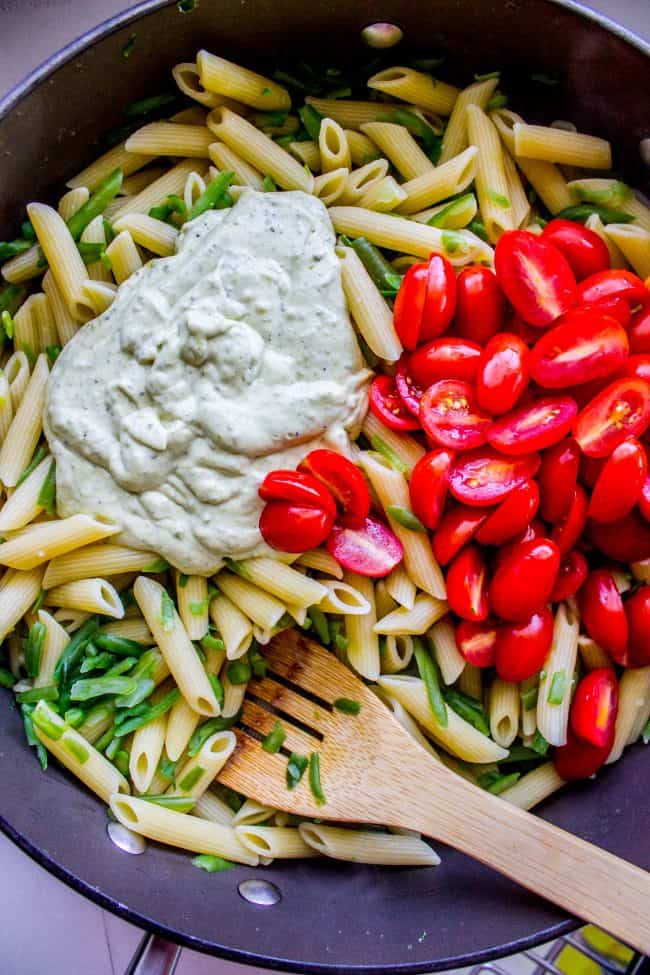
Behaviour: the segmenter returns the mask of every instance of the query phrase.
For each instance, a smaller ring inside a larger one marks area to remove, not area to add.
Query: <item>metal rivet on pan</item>
[[[278,903],[281,899],[281,895],[279,889],[272,883],[266,880],[250,879],[241,882],[238,886],[238,891],[242,898],[251,903],[260,906],[271,906]]]
[[[647,166],[650,166],[650,138],[643,138],[640,143],[640,154],[643,161]]]
[[[367,26],[362,30],[361,35],[363,40],[368,46],[379,49],[384,49],[392,47],[399,43],[403,37],[403,32],[400,27],[391,23],[379,22]]]
[[[117,822],[110,821],[107,826],[107,834],[114,845],[124,852],[135,855],[144,853],[147,847],[146,841],[143,837]]]

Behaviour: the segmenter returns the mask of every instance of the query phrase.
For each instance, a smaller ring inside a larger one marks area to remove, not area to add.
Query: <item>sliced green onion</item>
[[[515,784],[520,777],[520,773],[516,772],[507,774],[501,774],[498,772],[488,772],[478,775],[477,782],[480,787],[497,796]]]
[[[271,754],[276,754],[282,746],[286,738],[286,733],[281,723],[277,720],[271,730],[262,741],[262,748],[267,752]]]
[[[248,652],[248,659],[252,670],[252,674],[258,679],[261,679],[265,677],[267,670],[267,662],[260,652],[256,642],[253,642]]]
[[[241,658],[230,662],[227,668],[227,677],[231,684],[236,685],[240,685],[247,684],[252,675],[251,667],[246,655]]]
[[[489,72],[480,74],[475,73],[473,78],[477,81],[481,81],[499,78],[501,73],[499,70]]]
[[[509,101],[508,96],[504,93],[497,91],[492,95],[487,104],[486,108],[487,112],[490,112],[507,106]]]
[[[189,813],[193,808],[197,800],[193,797],[173,796],[141,794],[139,798],[148,802],[183,813]]]
[[[108,694],[124,696],[132,694],[137,689],[137,682],[130,678],[124,677],[111,677],[105,676],[100,678],[81,679],[74,682],[71,689],[71,699],[77,701],[84,701]]]
[[[421,117],[408,109],[400,108],[390,108],[385,115],[378,118],[379,121],[387,121],[404,126],[416,137],[420,139],[426,153],[435,164],[439,161],[441,149],[441,139]]]
[[[536,708],[538,697],[538,686],[534,686],[521,693],[522,708],[526,711],[530,711]]]
[[[402,275],[398,274],[378,248],[372,244],[363,236],[349,242],[349,246],[353,249],[361,261],[369,275],[377,287],[383,294],[392,292],[396,294],[402,282]]]
[[[48,764],[48,758],[47,751],[35,734],[33,717],[35,713],[34,705],[22,705],[21,710],[25,735],[28,742],[29,746],[35,748],[37,757],[41,765],[42,770],[46,771]],[[56,729],[54,740],[61,737],[65,728]]]
[[[16,683],[16,679],[12,673],[8,668],[4,667],[0,667],[0,687],[11,688]]]
[[[64,717],[66,724],[73,728],[77,728],[83,723],[86,718],[86,713],[82,708],[77,707],[66,710]]]
[[[571,189],[573,194],[580,202],[601,205],[607,207],[618,207],[631,199],[633,192],[629,186],[620,180],[612,180],[607,186],[600,188],[577,181],[572,184]]]
[[[162,777],[174,784],[175,784],[175,775],[180,759],[172,761],[164,755],[162,755],[157,770]]]
[[[484,225],[482,221],[478,219],[474,219],[469,223],[468,228],[469,230],[481,239],[486,242],[488,242],[488,236]]]
[[[310,139],[317,142],[319,137],[321,124],[324,118],[312,105],[306,104],[297,111],[304,127],[309,135]]]
[[[120,676],[132,669],[137,662],[138,662],[136,658],[130,657],[126,657],[113,664],[105,674],[106,677]],[[137,677],[132,674],[130,679],[137,681]]]
[[[95,655],[87,656],[85,660],[81,663],[80,673],[85,674],[95,670],[108,670],[115,662],[115,656],[105,651]]]
[[[266,192],[273,192],[277,191],[277,186],[275,182],[271,176],[267,174],[263,179],[263,190]]]
[[[25,665],[27,672],[30,677],[37,677],[39,672],[44,643],[47,630],[45,625],[40,622],[35,622],[30,629],[25,646]]]
[[[441,210],[436,213],[427,221],[428,225],[446,229],[446,224],[450,217],[452,217],[462,211],[469,201],[473,201],[475,196],[471,193],[460,195]],[[472,208],[475,213],[475,203]]]
[[[0,261],[5,261],[25,252],[30,249],[32,245],[29,241],[22,239],[15,239],[17,240],[0,242]]]
[[[35,687],[17,694],[17,699],[20,704],[34,704],[41,700],[50,701],[56,701],[58,698],[58,686],[55,684],[38,687]]]
[[[66,729],[65,724],[53,721],[47,709],[37,707],[31,714],[31,718],[33,722],[46,736],[52,740],[59,740],[62,736]]]
[[[166,590],[163,590],[161,597],[161,605],[160,620],[162,627],[165,632],[170,632],[174,630],[175,626],[175,607],[173,602]]]
[[[53,461],[40,489],[37,499],[37,504],[44,509],[47,513],[51,515],[55,514],[56,508],[56,477],[55,470],[56,466]]]
[[[4,334],[10,340],[14,337],[15,325],[14,320],[11,314],[8,310],[3,310],[0,315],[0,320]]]
[[[216,674],[208,674],[208,679],[213,691],[216,700],[220,708],[224,705],[225,694],[222,683]]]
[[[205,773],[205,769],[197,765],[178,782],[178,788],[183,791],[187,792],[191,791],[194,787],[201,779]]]
[[[178,94],[175,92],[164,92],[131,102],[125,109],[124,114],[126,118],[138,118],[149,115],[153,112],[174,105],[178,102]]]
[[[309,759],[292,751],[289,758],[286,771],[286,780],[287,788],[291,790],[297,786],[301,779],[309,763]]]
[[[643,730],[641,734],[640,739],[646,746],[650,741],[650,720]]]
[[[177,687],[169,692],[155,704],[150,706],[146,711],[120,724],[119,728],[115,732],[115,736],[122,737],[163,715],[173,706],[180,697],[180,691]]]
[[[35,469],[48,454],[47,448],[40,446],[35,452],[29,464],[21,474],[16,483],[16,487],[19,487]]]
[[[550,746],[539,730],[538,728],[529,744],[529,747],[540,756],[545,756],[547,753]]]
[[[431,710],[441,727],[446,727],[448,723],[448,717],[446,705],[441,690],[437,664],[427,650],[421,638],[413,636],[414,652],[419,674],[425,685],[427,696]]]
[[[116,169],[100,183],[84,205],[77,210],[67,222],[68,228],[74,240],[79,241],[83,232],[91,221],[103,212],[108,204],[114,199],[122,186],[123,174],[120,169]]]
[[[90,756],[88,749],[74,738],[63,738],[62,745],[77,762],[82,765],[86,763]]]
[[[370,441],[371,447],[383,456],[392,468],[405,475],[409,470],[408,466],[386,442],[377,435],[373,435]]]
[[[441,240],[444,251],[448,254],[454,254],[459,251],[464,252],[467,248],[467,239],[458,231],[446,229],[442,231]]]
[[[308,614],[312,622],[315,631],[320,641],[326,646],[330,646],[330,633],[327,619],[324,613],[313,605],[309,610]]]
[[[142,571],[148,573],[161,573],[169,569],[170,565],[166,560],[162,559],[156,559],[143,568]]]
[[[333,703],[333,707],[343,713],[349,715],[358,715],[361,709],[361,705],[358,701],[343,697],[341,698],[337,698]]]
[[[221,652],[225,651],[225,645],[222,639],[208,634],[206,634],[200,641],[202,647],[206,650]]]
[[[386,509],[387,514],[401,526],[409,530],[417,532],[426,533],[426,528],[418,518],[407,508],[397,505],[389,505]]]
[[[445,687],[441,692],[445,701],[454,711],[475,728],[486,736],[490,734],[489,723],[486,713],[480,702],[466,695],[452,687]]]
[[[547,703],[556,706],[562,704],[565,695],[567,683],[565,670],[560,670],[553,673],[547,697]]]
[[[125,778],[129,773],[129,753],[125,750],[119,750],[113,761],[115,766]]]
[[[115,702],[116,707],[123,709],[136,707],[141,704],[150,696],[154,689],[155,685],[151,678],[142,678],[136,681],[136,689],[130,694],[118,696]]]
[[[510,200],[504,195],[493,190],[488,189],[486,194],[490,200],[503,209],[509,209],[511,206]]]
[[[201,854],[192,859],[193,865],[209,873],[222,872],[230,869],[234,867],[234,863],[218,856],[209,854]]]
[[[36,240],[36,233],[31,222],[28,220],[21,224],[21,237],[26,240],[33,242]]]
[[[634,220],[634,216],[628,213],[593,203],[584,203],[566,208],[556,215],[557,217],[581,223],[585,223],[590,216],[594,214],[598,215],[603,224],[616,223],[629,223]]]
[[[119,656],[140,656],[145,652],[146,648],[141,644],[131,640],[118,636],[106,633],[98,633],[93,638],[93,642],[102,649]]]
[[[237,723],[240,717],[239,713],[229,718],[221,716],[209,719],[198,726],[192,736],[188,745],[188,753],[189,757],[194,757],[198,752],[205,741],[213,734],[220,731],[227,730]]]
[[[219,208],[232,205],[232,199],[227,192],[235,174],[229,171],[220,173],[206,188],[193,204],[187,216],[187,220],[191,221],[210,209]]]
[[[320,770],[320,762],[318,752],[311,752],[309,760],[309,779],[310,789],[318,806],[326,803],[326,799],[322,788]]]

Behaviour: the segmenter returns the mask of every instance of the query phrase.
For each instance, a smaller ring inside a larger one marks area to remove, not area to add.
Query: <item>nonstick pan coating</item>
[[[406,45],[424,56],[446,52],[445,77],[463,83],[476,71],[504,69],[512,104],[535,120],[570,118],[584,130],[613,139],[621,172],[630,182],[647,187],[648,170],[641,161],[639,142],[650,135],[646,94],[650,87],[650,47],[570,4],[538,0],[407,0],[311,0],[203,0],[190,14],[181,14],[174,3],[146,2],[92,32],[57,55],[0,103],[0,235],[11,234],[28,200],[53,198],[65,179],[98,153],[95,143],[103,132],[120,123],[122,110],[130,101],[169,86],[169,68],[204,46],[232,58],[262,64],[270,55],[319,60],[366,59],[358,34],[369,23],[388,20],[403,27]],[[460,854],[440,847],[442,867],[426,870],[374,868],[327,862],[275,864],[261,872],[242,867],[212,876],[193,868],[188,855],[151,844],[143,856],[122,855],[106,837],[106,808],[57,767],[44,774],[25,744],[20,718],[8,694],[0,696],[0,828],[48,870],[102,906],[185,945],[239,961],[300,972],[424,972],[465,965],[513,952],[565,931],[576,923],[562,912]],[[649,870],[650,864],[649,752],[636,745],[619,764],[547,801],[540,812],[551,821]],[[239,881],[259,875],[275,884],[283,896],[273,908],[254,907],[236,893]],[[529,82],[536,71],[561,75],[561,84],[551,87]],[[403,63],[405,47],[396,48],[387,63]],[[121,51],[135,34],[133,53],[125,60]]]

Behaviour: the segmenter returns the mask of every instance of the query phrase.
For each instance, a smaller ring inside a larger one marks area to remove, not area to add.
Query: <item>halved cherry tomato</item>
[[[452,611],[464,619],[474,621],[486,620],[489,611],[487,569],[486,563],[480,548],[471,543],[458,553],[448,567],[446,575],[447,600]]]
[[[482,408],[493,415],[499,415],[510,411],[520,398],[528,383],[528,349],[524,341],[516,335],[503,332],[493,337],[486,346],[480,360],[477,381],[477,396],[479,404]]]
[[[511,493],[486,520],[480,527],[476,535],[477,542],[487,545],[500,545],[507,541],[511,540],[525,531],[537,512],[539,506],[540,496],[538,485],[534,480],[530,480]]]
[[[613,382],[599,394],[579,413],[574,426],[574,436],[583,452],[592,457],[606,457],[621,443],[629,437],[642,435],[650,422],[650,385],[641,379],[621,379]]]
[[[411,506],[414,513],[427,528],[432,531],[437,527],[444,508],[448,490],[449,476],[455,457],[454,452],[441,448],[426,454],[418,461],[413,469],[409,483]]]
[[[629,629],[628,650],[630,660],[628,665],[638,667],[650,665],[650,585],[642,585],[624,604]]]
[[[513,552],[496,570],[489,589],[489,600],[494,613],[502,619],[510,621],[522,621],[529,618],[532,614],[541,610],[548,601],[556,581],[560,562],[560,551],[554,542],[545,537],[520,544]]]
[[[483,345],[501,329],[503,323],[505,308],[504,296],[493,272],[485,266],[476,265],[464,268],[457,278],[457,303],[454,321],[456,334],[463,338]]]
[[[552,328],[543,335],[531,350],[529,365],[531,377],[542,387],[554,389],[571,387],[613,374],[625,363],[629,350],[627,335],[623,327],[611,316],[597,311],[578,308],[570,311]]]
[[[456,304],[456,279],[453,267],[443,256],[434,254],[427,263],[419,263],[411,266],[405,275],[395,301],[394,312],[394,325],[403,345],[410,350],[415,349],[418,343],[429,341],[445,331],[453,316]]]
[[[334,526],[327,539],[326,546],[331,555],[346,569],[364,576],[376,578],[385,576],[400,563],[403,557],[403,549],[401,543],[388,526],[374,518],[369,516],[361,527],[356,529],[345,528],[341,526]]]
[[[547,531],[545,525],[538,519],[534,519],[523,533],[510,541],[499,547],[496,551],[494,557],[495,567],[499,567],[505,562],[526,543],[535,539],[542,539],[547,537]]]
[[[476,378],[482,349],[478,344],[462,338],[452,337],[438,338],[417,349],[408,359],[407,370],[413,383],[425,390],[435,382],[445,379],[458,380],[473,383]]]
[[[622,599],[611,571],[606,568],[591,571],[581,589],[580,600],[582,621],[589,636],[613,657],[616,662],[625,665],[627,660],[628,625]]]
[[[588,564],[584,555],[577,549],[572,549],[561,560],[556,583],[550,598],[550,602],[560,602],[576,595],[583,584],[588,574]]]
[[[540,333],[538,328],[525,322],[519,313],[514,310],[506,324],[506,329],[509,333],[517,335],[528,346],[532,346],[538,340]]]
[[[618,521],[605,524],[594,522],[588,522],[588,538],[592,544],[608,557],[618,561],[629,562],[642,561],[650,557],[650,527],[634,509]]]
[[[544,228],[541,238],[555,247],[563,254],[571,267],[578,281],[596,273],[610,268],[610,257],[608,249],[605,243],[595,232],[580,224],[564,219],[557,218],[550,221]]]
[[[551,647],[554,623],[552,614],[548,607],[543,607],[537,612],[532,613],[530,617],[520,622],[502,624],[497,629],[495,663],[498,676],[505,681],[519,682],[527,679],[537,673],[542,669]]]
[[[618,683],[615,671],[612,667],[602,667],[590,671],[578,682],[570,708],[570,724],[573,731],[579,738],[597,747],[611,747],[614,740],[616,719],[618,710]]]
[[[548,396],[536,400],[512,411],[493,423],[487,433],[487,439],[491,446],[505,454],[517,456],[546,448],[562,440],[570,430],[577,413],[577,403],[569,396]]]
[[[417,417],[419,414],[419,404],[425,389],[413,380],[410,370],[410,363],[407,355],[402,355],[397,364],[395,375],[395,382],[400,399],[408,412]]]
[[[648,300],[648,291],[640,277],[624,269],[613,269],[599,272],[590,276],[581,282],[578,288],[578,300],[582,303],[598,302],[602,299],[617,296],[625,299],[633,308]]]
[[[571,504],[577,481],[580,462],[580,454],[578,446],[571,437],[552,446],[543,453],[537,479],[540,487],[540,514],[546,522],[555,523],[565,516]]]
[[[467,662],[476,667],[483,668],[494,666],[497,631],[496,623],[492,618],[480,621],[461,620],[455,632],[456,646],[460,653]]]
[[[567,781],[574,781],[591,777],[596,772],[603,766],[611,750],[612,743],[608,743],[605,747],[597,747],[577,737],[570,727],[567,732],[567,743],[555,749],[553,760],[558,776]]]
[[[642,486],[641,493],[638,500],[638,507],[639,511],[646,521],[650,521],[650,476],[647,475]]]
[[[650,383],[650,354],[636,354],[628,357],[620,369],[617,374],[617,378],[639,378]]]
[[[539,454],[535,452],[515,457],[506,457],[487,447],[457,457],[450,476],[450,491],[455,498],[472,506],[483,507],[499,503],[516,488],[520,487],[534,476],[539,467],[540,459]]]
[[[319,546],[328,536],[334,524],[334,516],[329,512],[317,507],[308,507],[285,501],[268,501],[263,508],[259,522],[260,533],[269,546],[279,550],[289,552],[303,552]]]
[[[299,470],[309,473],[324,485],[331,493],[336,500],[339,511],[339,523],[345,527],[357,528],[362,525],[370,511],[370,493],[363,474],[351,461],[339,453],[328,449],[318,449],[310,452],[299,465]]]
[[[611,295],[611,296],[603,298],[596,302],[582,304],[576,307],[585,310],[594,310],[607,315],[617,320],[622,327],[626,328],[631,324],[632,314],[628,302],[623,298],[617,295]]]
[[[628,513],[639,500],[647,472],[647,457],[643,446],[634,437],[619,444],[608,458],[594,486],[588,509],[588,517],[598,522],[610,522],[618,520]]]
[[[495,269],[498,282],[509,300],[525,321],[539,327],[546,327],[577,302],[577,292],[575,276],[568,262],[561,252],[550,244],[526,231],[515,230],[504,233],[498,242],[495,251]]]
[[[278,469],[267,474],[258,490],[259,497],[265,501],[282,501],[301,506],[318,508],[330,515],[333,520],[336,516],[336,504],[333,496],[329,490],[310,474],[293,470]]]
[[[631,353],[635,353],[645,354],[650,353],[650,299],[646,299],[645,304],[632,316],[628,333]]]
[[[429,387],[420,401],[420,421],[425,431],[430,438],[441,445],[456,450],[468,450],[479,446],[484,443],[492,419],[477,406],[475,389],[467,383],[453,380],[442,380]]]
[[[397,431],[410,431],[419,429],[420,423],[406,408],[399,395],[394,377],[386,375],[377,375],[370,386],[369,401],[370,410],[385,426]]]
[[[441,565],[445,565],[473,538],[481,524],[485,521],[489,513],[484,509],[473,508],[463,505],[457,505],[448,509],[442,517],[435,531],[432,545],[435,558]]]
[[[566,513],[553,527],[551,533],[551,538],[557,545],[562,555],[566,554],[574,547],[584,531],[587,520],[588,499],[585,490],[581,485],[577,484],[569,507]]]

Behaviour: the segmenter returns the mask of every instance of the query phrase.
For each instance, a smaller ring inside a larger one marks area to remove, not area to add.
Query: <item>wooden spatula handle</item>
[[[646,955],[650,954],[650,873],[643,870],[583,840],[464,781],[450,775],[447,788],[424,788],[413,797],[415,807],[410,824],[425,834],[436,837],[463,851],[586,921],[596,924]],[[423,769],[415,781],[424,784],[427,780]]]

